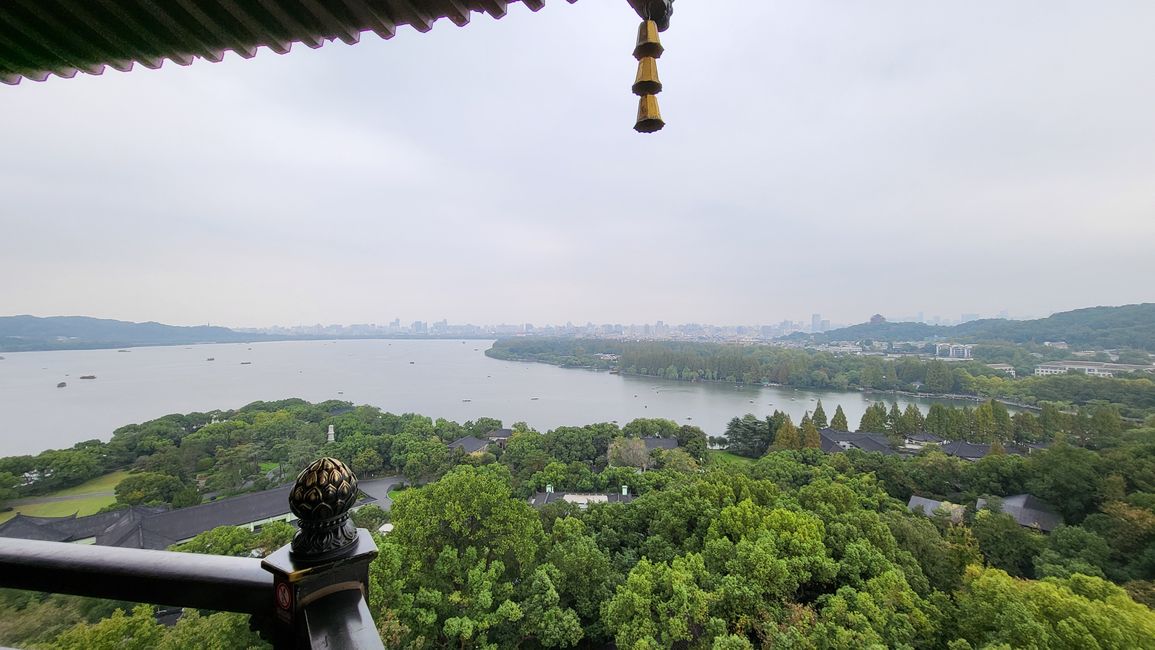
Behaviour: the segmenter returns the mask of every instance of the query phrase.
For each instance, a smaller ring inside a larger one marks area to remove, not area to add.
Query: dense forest
[[[1058,313],[1043,319],[1027,320],[987,319],[972,321],[955,326],[934,326],[921,323],[904,322],[865,323],[818,334],[794,334],[789,339],[812,339],[820,342],[839,341],[906,341],[938,338],[960,342],[987,343],[1041,344],[1047,341],[1064,341],[1077,349],[1095,350],[1129,348],[1155,352],[1155,302],[1114,307],[1094,307]]]
[[[133,467],[135,476],[150,475],[234,490],[253,489],[268,476],[248,463],[276,461],[288,477],[319,454],[337,456],[365,475],[402,472],[417,486],[397,494],[391,513],[368,507],[356,515],[363,527],[391,519],[394,533],[376,538],[381,551],[371,570],[371,610],[388,647],[453,647],[806,648],[904,647],[964,649],[992,647],[1155,648],[1155,473],[1155,420],[1140,428],[1104,416],[1078,440],[1045,428],[1039,434],[1053,445],[1026,456],[997,453],[970,464],[929,448],[910,458],[856,452],[828,455],[807,446],[807,431],[827,415],[811,413],[798,427],[784,418],[764,449],[739,439],[721,441],[749,461],[707,450],[702,430],[659,419],[560,428],[539,434],[519,422],[507,447],[477,456],[449,453],[445,442],[500,425],[495,419],[460,424],[343,403],[259,402],[236,411],[171,416],[121,428],[109,443],[83,443],[67,453],[87,454],[104,467]],[[0,644],[67,648],[254,647],[261,644],[237,614],[192,614],[170,629],[157,624],[150,608],[61,596],[0,591]],[[292,527],[274,524],[257,533],[227,527],[206,533],[175,550],[240,555],[269,552],[287,541]],[[975,510],[977,496],[1005,496],[1027,491],[1055,506],[1068,524],[1048,535],[1020,526],[996,507]],[[563,501],[535,511],[524,498],[548,484],[560,491],[616,491],[624,484],[637,498],[630,503],[593,505],[585,510]],[[944,513],[910,513],[904,503],[913,494],[965,504],[966,516],[957,523]],[[680,448],[637,459],[628,441],[652,435],[677,438]],[[153,490],[147,483],[117,493],[136,503],[171,503],[177,486]],[[911,427],[882,405],[865,416],[859,427]],[[968,416],[918,414],[924,429],[966,422]],[[32,475],[62,484],[56,469],[34,460]],[[24,456],[1,461],[9,473],[29,467]],[[325,444],[323,431],[334,422],[339,439]],[[990,404],[994,427],[1008,426]]]
[[[1020,379],[1011,378],[981,362],[950,362],[907,356],[896,359],[875,356],[835,355],[830,353],[764,345],[738,345],[713,343],[610,341],[595,339],[552,339],[520,338],[498,340],[487,354],[493,358],[527,360],[600,368],[613,367],[622,373],[685,381],[716,381],[755,384],[770,383],[809,389],[899,391],[994,398],[1037,407],[1049,402],[1064,410],[1103,404],[1117,408],[1124,417],[1141,419],[1155,412],[1155,380],[1146,373],[1107,379],[1078,374],[1032,377],[1033,366],[1020,368]],[[600,355],[617,355],[612,360]]]

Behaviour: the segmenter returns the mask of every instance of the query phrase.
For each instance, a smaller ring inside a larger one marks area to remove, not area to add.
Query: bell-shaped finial
[[[639,62],[638,69],[635,82],[632,87],[633,92],[637,95],[641,96],[648,95],[656,95],[662,91],[662,84],[658,76],[657,63],[656,59],[652,57],[644,57]]]
[[[645,95],[640,98],[637,122],[636,122],[634,129],[640,133],[653,133],[662,129],[665,125],[660,113],[657,97],[653,95]]]
[[[655,58],[660,58],[664,50],[659,37],[659,32],[657,23],[652,20],[647,20],[642,22],[639,28],[638,40],[633,54],[636,59],[641,60],[647,57]]]

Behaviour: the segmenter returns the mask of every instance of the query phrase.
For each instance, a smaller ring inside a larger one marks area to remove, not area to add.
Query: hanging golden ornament
[[[632,87],[633,92],[640,97],[637,121],[634,128],[641,133],[653,133],[662,129],[665,124],[661,117],[656,95],[661,92],[663,87],[658,75],[657,60],[664,52],[659,36],[658,24],[652,20],[644,20],[640,26],[634,54],[639,63],[635,81]]]
[[[640,60],[646,57],[659,58],[665,50],[660,41],[658,25],[654,20],[647,20],[642,22],[639,28],[637,43],[633,54],[636,59]]]
[[[660,113],[657,97],[653,95],[645,95],[640,98],[637,121],[635,125],[634,129],[640,133],[653,133],[662,129],[665,125]]]
[[[659,78],[656,59],[652,57],[644,57],[639,62],[636,78],[632,89],[635,94],[640,96],[647,95],[655,95],[661,92],[662,88],[662,84]]]

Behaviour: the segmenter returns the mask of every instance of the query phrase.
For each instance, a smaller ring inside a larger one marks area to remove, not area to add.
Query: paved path
[[[404,482],[404,478],[399,476],[393,476],[359,482],[358,486],[361,491],[377,500],[375,505],[379,505],[383,509],[387,510],[391,509],[392,502],[388,495],[388,491],[395,485]]]

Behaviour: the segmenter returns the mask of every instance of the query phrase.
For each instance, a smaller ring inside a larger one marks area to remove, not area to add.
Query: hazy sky
[[[1155,301],[1155,1],[912,2],[680,0],[660,64],[665,131],[647,137],[632,132],[635,18],[624,0],[551,1],[536,15],[518,3],[502,21],[478,14],[466,29],[441,20],[428,35],[405,28],[390,42],[367,33],[358,46],[295,47],[287,57],[263,50],[251,61],[230,54],[225,61],[0,87],[0,314],[81,315],[175,323],[246,326],[449,318],[451,322],[666,322],[766,323],[818,313],[837,322],[859,322],[873,313],[957,317],[963,312],[1027,316],[1083,306]]]

